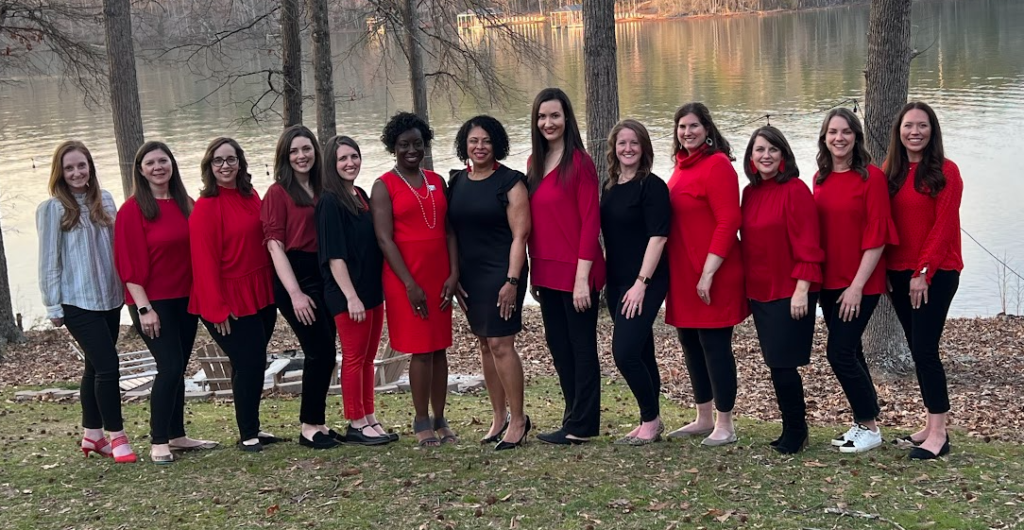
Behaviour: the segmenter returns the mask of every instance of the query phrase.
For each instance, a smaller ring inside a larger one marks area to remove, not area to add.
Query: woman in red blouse
[[[240,433],[239,449],[248,452],[261,452],[264,445],[282,440],[260,430],[259,412],[268,344],[276,322],[276,311],[272,284],[273,268],[265,246],[260,214],[261,199],[252,186],[244,152],[235,140],[222,137],[211,141],[201,162],[202,189],[189,220],[193,282],[188,311],[198,315],[214,340],[230,359],[232,367],[232,388],[236,420]]]
[[[187,194],[174,156],[164,143],[151,141],[145,143],[136,153],[133,174],[134,194],[124,202],[117,215],[114,246],[116,268],[126,289],[125,297],[133,323],[155,360],[157,371],[151,394],[151,461],[158,464],[173,463],[173,450],[210,449],[216,447],[216,442],[192,439],[186,436],[183,414],[184,402],[184,373],[193,349],[198,323],[197,317],[188,313],[189,295],[192,283],[188,219],[194,203]]]
[[[292,329],[302,348],[304,356],[299,444],[314,449],[327,449],[339,446],[341,435],[325,426],[326,401],[331,379],[336,365],[335,324],[327,309],[323,294],[324,287],[318,264],[315,206],[322,192],[322,162],[319,145],[311,130],[301,125],[294,125],[285,129],[278,142],[275,155],[275,182],[267,191],[262,203],[261,218],[265,242],[275,269],[274,284],[274,298],[279,310]],[[359,430],[353,429],[353,443],[361,438]]]
[[[950,449],[946,427],[947,416],[950,408],[945,372],[939,354],[939,344],[950,304],[957,290],[962,264],[959,211],[964,186],[958,167],[944,156],[941,131],[937,117],[930,106],[921,102],[911,102],[904,107],[894,122],[885,166],[891,199],[892,214],[901,245],[887,248],[886,256],[892,303],[907,338],[915,364],[917,376],[928,415],[925,428],[903,439],[919,446],[909,453],[912,459],[933,459],[948,453]]]
[[[815,312],[822,275],[821,264],[825,256],[821,248],[816,207],[810,189],[801,181],[793,152],[783,134],[769,126],[757,129],[752,135],[744,156],[744,172],[751,183],[743,190],[741,237],[746,288],[764,360],[769,368],[783,422],[783,434],[769,445],[784,455],[799,452],[808,444],[808,429],[802,379],[797,368],[809,364],[816,319]]]
[[[851,406],[855,424],[846,432],[831,441],[841,452],[854,453],[871,450],[882,443],[881,432],[876,423],[879,407],[875,388],[864,356],[861,338],[880,296],[886,290],[885,267],[881,261],[885,245],[899,244],[891,218],[885,175],[876,166],[870,165],[871,158],[864,145],[863,129],[857,116],[847,108],[837,108],[828,113],[819,133],[814,195],[819,217],[822,245],[825,255],[820,303],[828,331],[827,358]]]
[[[676,166],[668,184],[672,209],[672,220],[667,246],[669,265],[669,291],[666,303],[666,322],[676,328],[683,349],[696,404],[697,416],[695,421],[671,433],[668,437],[708,436],[701,442],[709,447],[737,442],[732,414],[737,390],[737,373],[732,347],[733,328],[750,314],[744,289],[742,257],[737,235],[741,222],[738,177],[732,165],[731,147],[716,127],[706,106],[701,103],[688,103],[676,111],[674,119],[676,132],[673,142]],[[712,408],[717,409],[717,418],[713,417]]]
[[[599,241],[600,221],[597,174],[593,161],[585,151],[573,110],[567,95],[561,89],[549,88],[539,92],[534,101],[531,114],[532,153],[527,174],[531,197],[530,210],[533,228],[528,239],[533,297],[540,303],[547,342],[558,376],[565,404],[561,428],[552,432],[539,434],[537,438],[543,442],[564,445],[584,443],[600,432],[600,368],[597,352],[596,334],[599,294],[605,282],[605,261]]]

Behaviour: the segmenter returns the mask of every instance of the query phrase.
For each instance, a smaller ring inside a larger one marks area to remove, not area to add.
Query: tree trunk
[[[283,110],[282,114],[284,127],[302,123],[302,80],[301,47],[299,21],[299,0],[282,0],[280,21],[282,38]]]
[[[619,119],[619,102],[617,82],[616,44],[614,12],[614,0],[589,0],[583,3],[585,80],[586,84],[587,148],[595,164],[602,186],[608,177],[608,163],[605,155],[607,136]]]
[[[419,14],[414,0],[402,0],[402,22],[405,29],[404,49],[408,58],[410,79],[413,101],[413,112],[429,124],[429,119],[426,76],[423,67],[422,45],[424,41],[420,24]],[[432,149],[427,147],[422,165],[426,169],[433,169]]]
[[[7,267],[2,228],[0,228],[0,360],[2,360],[2,355],[6,345],[11,342],[24,342],[24,337],[21,330],[18,326],[13,310],[12,299]]]
[[[135,153],[144,142],[144,138],[133,44],[130,0],[104,0],[103,5],[105,20],[106,47],[109,69],[109,85],[114,132],[121,174],[122,185],[125,198],[132,194],[133,170]]]
[[[911,25],[911,0],[872,0],[869,19],[867,60],[865,72],[866,81],[865,100],[865,130],[867,147],[874,161],[881,165],[886,153],[892,122],[907,101],[910,63],[912,56],[910,45]],[[887,296],[883,295],[866,329],[863,341],[865,353],[872,365],[890,373],[905,375],[913,370],[913,363],[905,336]]]
[[[308,0],[308,9],[310,13],[314,76],[316,102],[317,134],[322,146],[336,134],[336,120],[333,81],[333,68],[331,60],[331,36],[329,26],[328,4],[327,0]]]

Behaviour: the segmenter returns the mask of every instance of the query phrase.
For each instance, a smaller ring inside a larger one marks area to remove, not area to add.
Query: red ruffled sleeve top
[[[727,156],[721,153],[706,155],[703,150],[687,157],[684,150],[677,157],[677,164],[668,183],[672,213],[672,219],[666,247],[669,266],[669,291],[666,301],[666,323],[679,328],[720,328],[733,326],[743,321],[750,313],[744,286],[742,256],[737,236],[741,223],[740,198],[738,176]],[[710,294],[711,304],[707,305],[699,297],[696,289],[709,253],[722,257],[724,261],[714,276]]]
[[[744,274],[747,298],[761,302],[767,302],[792,297],[798,280],[809,281],[811,293],[820,289],[824,252],[821,247],[817,211],[811,191],[800,179],[794,178],[780,184],[774,179],[763,181],[757,185],[749,185],[744,189],[742,204],[741,246],[744,259]]]
[[[269,187],[262,202],[260,217],[263,226],[264,242],[271,240],[277,240],[283,244],[286,252],[294,250],[316,253],[318,249],[317,244],[315,209],[315,200],[312,205],[304,206],[297,205],[282,185],[275,183]]]
[[[606,281],[606,267],[602,249],[599,241],[600,219],[597,172],[591,157],[585,152],[578,150],[574,153],[572,167],[564,179],[559,177],[557,168],[543,178],[529,200],[533,227],[528,239],[532,285],[567,292],[573,291],[578,260],[593,261],[589,281],[591,289],[600,290]]]
[[[917,163],[910,164],[908,176],[900,190],[891,199],[892,215],[901,245],[886,248],[886,257],[888,270],[915,270],[914,276],[918,276],[921,270],[927,267],[926,279],[929,283],[937,270],[962,271],[963,265],[959,212],[963,191],[963,183],[958,167],[951,161],[946,159],[942,169],[946,182],[945,186],[935,197],[917,191],[914,186],[914,175],[917,169]]]
[[[156,199],[160,214],[153,220],[146,219],[134,196],[127,199],[117,214],[114,233],[114,253],[116,269],[123,283],[133,283],[143,287],[149,300],[164,300],[188,297],[192,286],[192,270],[190,252],[189,223],[174,199]],[[126,287],[125,292],[125,302],[133,306],[135,302]]]
[[[866,181],[857,171],[832,172],[823,184],[814,184],[814,198],[817,206],[821,235],[822,248],[825,252],[822,289],[845,289],[853,283],[864,251],[888,245],[899,245],[899,240],[891,217],[886,176],[880,169],[870,164]],[[862,290],[864,295],[884,294],[886,290],[884,254]]]
[[[250,196],[243,196],[237,189],[220,187],[218,196],[199,198],[189,219],[193,276],[193,286],[188,311],[214,323],[223,322],[231,314],[237,317],[248,316],[274,303],[272,284],[273,270],[269,255],[263,243],[264,237],[260,219],[261,199],[254,189]]]

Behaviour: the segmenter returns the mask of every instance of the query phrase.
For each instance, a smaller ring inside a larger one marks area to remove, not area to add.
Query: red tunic
[[[898,193],[891,199],[892,215],[901,245],[888,247],[886,251],[887,267],[891,270],[914,270],[917,277],[924,267],[928,267],[926,278],[929,283],[937,270],[962,271],[964,265],[962,255],[959,211],[963,190],[963,183],[958,167],[946,158],[942,169],[946,179],[946,186],[934,197],[917,191],[914,187],[914,174],[917,168],[917,163],[910,164],[907,178]]]
[[[442,288],[451,273],[447,244],[446,220],[447,214],[447,200],[443,191],[441,176],[431,171],[424,171],[426,183],[413,192],[401,177],[389,171],[379,178],[387,188],[392,204],[393,226],[393,239],[411,275],[425,293],[429,318],[423,319],[414,312],[404,284],[385,259],[383,270],[383,282],[386,318],[391,346],[398,351],[411,354],[428,353],[449,348],[452,344],[452,308],[440,309]],[[436,223],[433,229],[429,228],[428,222]]]
[[[801,180],[794,178],[782,184],[773,179],[762,182],[756,186],[748,185],[743,192],[742,209],[741,244],[747,297],[762,303],[792,297],[798,280],[808,281],[812,292],[819,290],[822,279],[821,264],[824,260],[824,252],[821,248],[817,212],[811,191]]]
[[[533,228],[528,239],[532,285],[571,293],[575,285],[575,277],[579,259],[593,261],[589,281],[591,289],[600,290],[606,281],[606,266],[599,240],[600,220],[597,173],[591,157],[587,153],[577,150],[574,154],[572,168],[564,180],[557,176],[558,167],[544,177],[530,198],[530,210]]]
[[[814,184],[814,194],[821,230],[822,247],[825,253],[823,289],[845,289],[851,285],[856,275],[864,251],[888,245],[898,245],[899,241],[891,216],[886,177],[880,169],[869,164],[867,181],[857,171],[834,172],[829,175],[823,184]],[[863,288],[863,295],[881,294],[886,293],[885,260],[883,256]]]
[[[741,249],[737,242],[737,233],[741,223],[738,176],[729,159],[722,152],[707,156],[700,152],[688,157],[682,151],[668,184],[672,209],[672,223],[666,247],[669,261],[669,291],[666,301],[666,323],[679,328],[720,328],[733,326],[743,321],[750,314],[744,286]],[[696,290],[708,253],[724,257],[724,261],[714,276],[710,293],[711,305],[706,305],[699,297]]]
[[[231,313],[236,317],[249,316],[274,303],[272,283],[273,269],[268,252],[263,244],[263,231],[260,219],[261,200],[255,190],[247,197],[241,195],[237,189],[220,187],[218,196],[199,198],[189,219],[193,276],[193,286],[188,311],[214,323],[224,322]]]
[[[309,206],[300,206],[296,204],[280,184],[274,183],[267,191],[262,203],[260,218],[263,226],[264,242],[271,240],[277,240],[283,244],[286,252],[294,250],[317,253],[316,221],[315,216],[315,201]]]
[[[188,220],[173,199],[158,199],[159,214],[154,220],[146,220],[134,196],[127,199],[117,213],[114,235],[114,253],[116,268],[123,283],[133,283],[143,287],[149,301],[183,298],[189,296],[192,284],[192,269],[191,264]],[[125,287],[126,304],[136,304],[129,292]]]

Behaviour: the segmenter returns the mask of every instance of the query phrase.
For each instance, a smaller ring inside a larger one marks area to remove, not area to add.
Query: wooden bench
[[[211,342],[196,350],[196,360],[200,362],[201,372],[192,379],[195,383],[203,386],[209,391],[231,390],[232,386],[232,371],[230,360],[217,344]],[[265,370],[264,379],[264,390],[270,390],[280,382],[286,368],[290,363],[290,359],[273,359]]]
[[[119,386],[122,391],[143,390],[151,387],[157,374],[156,362],[148,349],[139,351],[118,353],[119,365]],[[85,361],[85,354],[80,350],[75,342],[68,343],[74,353],[80,360]]]

